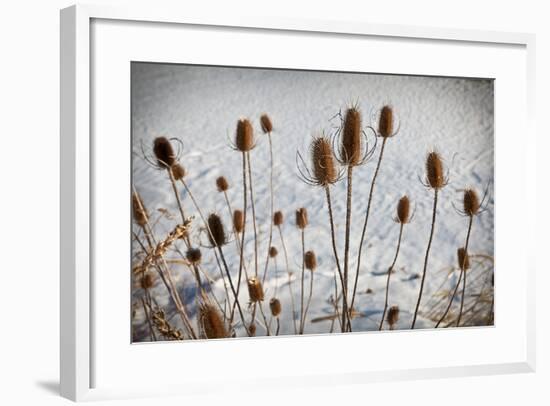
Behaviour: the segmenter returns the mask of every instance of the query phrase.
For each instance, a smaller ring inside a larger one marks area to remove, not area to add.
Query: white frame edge
[[[86,400],[107,396],[120,397],[125,395],[91,388],[90,368],[92,361],[90,346],[90,293],[92,280],[90,276],[90,175],[90,24],[92,19],[113,19],[133,21],[174,23],[215,26],[380,36],[523,45],[527,50],[527,85],[528,131],[532,136],[526,138],[529,155],[536,156],[535,110],[535,34],[360,23],[356,22],[290,19],[261,17],[255,18],[229,18],[182,15],[180,10],[162,10],[152,7],[140,7],[124,8],[104,6],[75,5],[61,10],[60,51],[60,184],[60,392],[62,396],[75,401]],[[350,376],[316,378],[316,384],[327,384],[360,383],[387,380],[423,379],[526,372],[534,372],[536,355],[535,302],[535,253],[530,251],[527,265],[528,283],[527,349],[525,362],[452,368],[439,368],[363,373]],[[535,222],[536,193],[530,199],[530,229],[534,234]],[[534,158],[528,162],[528,173],[536,173],[536,163]],[[536,179],[530,178],[528,188],[536,191]],[[316,385],[312,380],[304,379],[303,386]],[[177,389],[164,394],[179,394]]]

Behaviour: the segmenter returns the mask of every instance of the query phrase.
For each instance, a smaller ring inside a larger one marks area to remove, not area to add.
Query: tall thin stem
[[[344,259],[344,284],[342,288],[347,298],[349,290],[348,283],[349,250],[350,238],[351,224],[352,202],[352,178],[353,166],[348,164],[347,177],[347,189],[346,212],[345,238]],[[347,316],[349,321],[352,310],[351,308],[347,309],[347,305],[346,303],[343,309],[343,314]],[[351,331],[351,322],[349,326],[349,331]]]
[[[305,325],[307,317],[307,313],[308,313],[312,298],[313,289],[314,273],[313,271],[310,271],[310,283],[308,299],[307,298],[306,307],[304,313],[301,334],[304,334]]]
[[[294,295],[292,288],[292,283],[291,274],[289,266],[288,255],[285,242],[284,240],[282,231],[280,226],[277,226],[279,233],[280,238],[283,249],[285,259],[285,263],[288,277],[288,281],[289,291],[291,302],[292,314],[292,318],[294,326],[294,333],[297,334],[298,332],[298,327],[296,321],[296,309]]]
[[[336,266],[342,287],[344,287],[344,281],[343,274],[341,268],[336,244],[335,231],[334,220],[330,190],[328,186],[326,186],[325,189],[329,218],[331,230],[331,239],[334,257],[335,257]],[[340,323],[342,332],[344,332],[348,325],[346,323],[346,317],[347,311],[344,311],[342,315],[342,319]],[[344,288],[343,291],[343,309],[347,309],[347,295]],[[335,301],[338,300],[336,295],[335,297]],[[338,318],[340,322],[340,318],[338,317]]]
[[[377,164],[370,187],[370,188],[367,206],[359,247],[354,285],[350,307],[353,308],[354,302],[356,295],[357,288],[360,271],[362,253],[362,249],[364,242],[366,234],[372,200],[374,189],[381,164],[385,147],[386,142],[388,138],[384,137],[381,148]]]
[[[459,287],[461,280],[463,281],[463,287],[465,286],[464,282],[465,276],[464,263],[459,265],[461,265],[461,270],[460,275],[452,295],[448,305],[444,313],[434,328],[437,328],[443,320],[447,315],[451,307]],[[464,248],[466,253],[468,252],[468,248],[469,242],[472,226],[473,220],[473,216],[469,216],[469,222],[466,239],[465,246]],[[457,323],[457,327],[458,327],[462,313],[463,307],[464,291],[463,289],[463,293],[461,302],[460,311]],[[464,261],[466,261],[466,254],[464,257]]]
[[[304,303],[304,288],[305,266],[305,231],[302,227],[301,232],[302,257],[301,283],[300,302],[300,324],[299,333],[301,334],[303,333]]]
[[[249,186],[251,203],[253,224],[254,238],[254,246],[255,268],[255,276],[258,277],[258,240],[257,236],[256,215],[254,198],[253,187],[253,183],[251,166],[251,162],[250,153],[246,151],[246,155],[248,163]]]
[[[268,133],[269,146],[270,156],[270,220],[271,218],[270,225],[267,252],[265,264],[264,274],[262,279],[262,283],[265,283],[265,281],[268,269],[269,259],[269,253],[272,242],[273,228],[274,203],[273,186],[273,151],[272,144],[271,133]]]
[[[427,270],[429,255],[430,250],[433,238],[435,227],[437,210],[438,194],[438,190],[437,187],[434,191],[433,210],[432,217],[432,221],[429,239],[425,255],[423,272],[422,276],[420,289],[418,298],[412,322],[411,329],[414,329],[421,300],[422,296],[425,279]]]
[[[385,296],[385,300],[383,312],[381,320],[379,327],[379,330],[382,330],[385,318],[388,305],[388,301],[390,281],[391,275],[392,274],[399,254],[402,237],[404,225],[403,223],[400,223],[400,228],[397,246],[394,258],[392,263],[388,270],[388,274],[386,284]]]

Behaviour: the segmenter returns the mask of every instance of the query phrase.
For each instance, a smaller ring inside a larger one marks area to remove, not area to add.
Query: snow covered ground
[[[384,302],[385,274],[393,258],[400,225],[392,221],[398,199],[406,193],[416,206],[414,221],[405,226],[403,241],[390,288],[389,305],[398,305],[401,311],[397,329],[409,328],[417,299],[430,227],[433,192],[422,185],[426,153],[434,148],[442,155],[449,170],[450,183],[440,194],[437,222],[417,328],[435,326],[427,314],[440,296],[456,284],[456,249],[464,244],[468,220],[456,212],[453,205],[460,207],[464,187],[474,187],[481,194],[489,183],[489,208],[474,220],[469,253],[493,256],[493,221],[494,211],[492,182],[494,161],[493,106],[493,82],[488,80],[322,72],[311,72],[133,63],[132,76],[133,181],[154,221],[157,238],[163,238],[176,224],[178,209],[166,172],[155,169],[143,159],[141,144],[150,155],[153,139],[158,136],[176,137],[182,140],[181,164],[188,170],[187,182],[205,213],[218,212],[230,230],[231,221],[223,196],[216,191],[215,179],[222,174],[230,181],[229,198],[234,208],[242,206],[241,154],[231,148],[237,121],[241,117],[249,118],[255,127],[257,145],[251,154],[258,225],[260,271],[264,267],[270,223],[269,200],[269,143],[259,124],[260,114],[268,112],[273,122],[275,209],[285,213],[283,231],[294,278],[293,289],[298,304],[301,253],[300,234],[294,223],[296,208],[307,207],[310,225],[306,229],[306,248],[317,252],[318,268],[314,275],[314,292],[305,333],[327,333],[331,324],[330,320],[313,323],[308,321],[333,314],[333,308],[327,301],[334,289],[334,264],[324,191],[301,182],[296,166],[296,151],[306,152],[312,136],[321,132],[333,133],[338,123],[335,113],[358,101],[365,123],[375,125],[373,117],[384,104],[391,104],[399,117],[400,132],[388,141],[374,194],[363,256],[355,308],[361,315],[353,320],[353,331],[377,330]],[[379,151],[379,147],[370,162],[354,170],[354,184],[350,267],[353,280],[362,225],[371,181]],[[272,244],[278,248],[277,269],[271,263],[265,287],[266,295],[265,310],[277,284],[279,297],[282,303],[281,334],[294,334],[285,264],[279,239],[276,233]],[[346,184],[344,179],[333,186],[332,193],[340,258],[343,258]],[[191,274],[183,265],[173,265],[173,273],[191,315],[195,314],[195,288]],[[478,266],[472,270],[468,287],[472,301],[490,282],[491,271]],[[215,281],[214,292],[222,299],[224,290],[212,249],[203,247],[204,267]],[[173,323],[180,328],[164,286],[158,280],[151,294],[167,309]],[[149,337],[143,313],[137,308],[134,323],[134,340],[147,341]],[[239,268],[236,245],[232,242],[223,248],[235,276]],[[253,268],[252,228],[248,222],[245,250],[249,269]],[[180,192],[187,214],[197,214],[182,187]],[[198,230],[202,225],[197,215],[193,225],[193,242],[198,246]],[[143,292],[137,286],[133,294],[136,304]],[[243,284],[241,302],[248,302],[248,294]],[[258,322],[257,335],[264,335],[265,331]],[[173,217],[166,216],[159,210],[166,209]],[[240,337],[245,334],[239,325],[237,332]],[[172,250],[170,257],[181,258]]]

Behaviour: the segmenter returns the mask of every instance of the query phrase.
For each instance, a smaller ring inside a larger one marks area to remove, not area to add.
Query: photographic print
[[[493,326],[494,322],[494,85],[493,79],[422,76],[133,62],[131,66],[132,182],[131,256],[132,342],[245,338],[252,337]]]

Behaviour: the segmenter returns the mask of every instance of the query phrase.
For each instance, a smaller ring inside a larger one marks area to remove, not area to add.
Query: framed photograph
[[[315,385],[534,371],[534,267],[530,228],[534,218],[533,182],[535,137],[533,129],[534,37],[528,34],[468,31],[361,23],[266,19],[231,21],[220,16],[207,19],[177,13],[158,14],[155,10],[74,6],[61,11],[61,386],[63,396],[76,400],[209,392],[268,388],[272,385]]]

